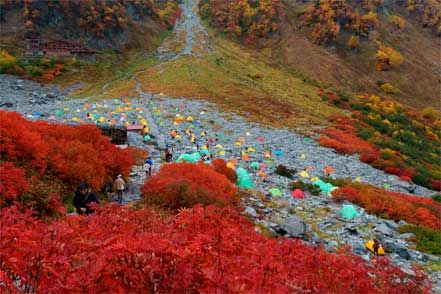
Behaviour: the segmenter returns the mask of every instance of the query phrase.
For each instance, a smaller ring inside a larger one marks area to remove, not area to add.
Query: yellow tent
[[[303,171],[299,173],[300,176],[306,178],[310,177],[309,176],[309,174],[305,171]]]
[[[223,146],[220,144],[216,144],[215,147],[221,149],[223,149]]]
[[[256,151],[255,150],[255,149],[251,147],[250,147],[246,150],[251,153]]]
[[[72,121],[77,122],[80,120],[76,117],[74,117],[73,116]]]
[[[372,240],[370,241],[369,241],[365,243],[365,247],[368,249],[373,253],[374,253],[374,249],[373,247],[374,241]],[[385,252],[382,246],[380,244],[378,251],[378,255],[384,255],[385,253]]]
[[[189,116],[188,116],[186,120],[189,122],[192,122],[193,121],[193,117]]]

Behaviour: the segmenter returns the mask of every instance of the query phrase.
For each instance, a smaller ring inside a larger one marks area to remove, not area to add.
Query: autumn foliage
[[[441,226],[441,205],[435,202],[432,198],[428,197],[424,198],[400,193],[387,191],[380,188],[365,184],[353,184],[348,186],[344,186],[332,192],[334,199],[338,201],[346,200],[352,202],[365,208],[368,213],[380,215],[397,221],[404,220],[409,223],[422,226],[436,230],[440,230]]]
[[[118,0],[110,1],[89,0],[85,1],[54,1],[18,0],[15,6],[23,5],[23,15],[26,21],[25,25],[27,30],[31,32],[38,31],[39,28],[47,26],[62,25],[64,31],[72,31],[72,29],[79,28],[85,33],[90,33],[98,38],[102,38],[110,34],[124,29],[129,19],[129,10],[131,15],[137,19],[143,19],[149,17],[159,22],[165,27],[172,28],[177,18],[180,14],[180,9],[176,1],[167,0],[163,1]]]
[[[332,148],[343,154],[351,154],[358,153],[360,160],[388,173],[397,175],[404,181],[412,181],[418,184],[436,190],[441,189],[441,174],[440,155],[438,146],[441,142],[441,130],[438,125],[440,121],[438,113],[433,109],[427,109],[420,112],[395,102],[374,95],[368,96],[350,97],[329,92],[319,89],[318,95],[324,100],[332,104],[351,111],[352,116],[332,116],[328,118],[334,125],[320,131],[322,135],[319,141],[321,146]]]
[[[376,14],[372,11],[366,14],[361,15],[358,10],[345,0],[339,1],[327,0],[323,0],[308,7],[308,8],[301,18],[304,25],[311,28],[311,36],[314,42],[318,44],[328,44],[336,42],[341,32],[344,31],[353,34],[353,36],[362,37],[368,36],[369,32],[375,29],[379,24]],[[355,43],[353,38],[348,47],[353,47]]]
[[[424,275],[416,268],[416,277],[410,277],[390,264],[387,258],[380,258],[375,266],[367,264],[361,258],[343,250],[335,254],[329,254],[323,249],[307,245],[298,240],[280,239],[267,239],[254,231],[253,225],[231,208],[197,207],[183,210],[175,217],[160,217],[154,210],[136,210],[110,205],[102,208],[97,208],[97,213],[90,216],[64,217],[49,223],[33,218],[30,212],[21,213],[14,207],[2,210],[0,249],[0,289],[2,293],[6,291],[18,292],[18,286],[22,292],[69,293],[129,293],[150,292],[173,293],[177,292],[194,293],[398,293],[429,293],[429,285],[424,284]]]
[[[252,0],[242,0],[238,1],[226,0],[206,0],[201,2],[200,6],[203,17],[208,18],[211,24],[216,28],[222,31],[233,35],[240,39],[244,39],[248,43],[252,43],[255,39],[268,37],[269,35],[278,31],[281,19],[282,11],[282,7],[279,0],[262,0],[258,1]]]
[[[47,209],[58,203],[66,197],[68,193],[72,193],[78,184],[83,181],[88,183],[95,189],[100,190],[106,181],[111,181],[119,173],[128,177],[132,164],[132,157],[130,151],[122,150],[111,144],[109,139],[101,134],[100,130],[91,125],[81,125],[74,127],[43,122],[29,122],[16,113],[0,111],[0,133],[1,157],[0,166],[1,174],[0,189],[2,196],[1,206],[11,205],[13,201],[19,201],[24,205],[40,212],[49,213],[57,208]]]
[[[199,203],[207,205],[212,204],[221,206],[232,205],[238,202],[238,190],[226,176],[218,172],[211,166],[204,163],[195,164],[182,162],[184,163],[174,163],[163,165],[158,173],[154,176],[146,181],[142,189],[144,203],[157,205],[174,210],[184,207],[191,207]]]

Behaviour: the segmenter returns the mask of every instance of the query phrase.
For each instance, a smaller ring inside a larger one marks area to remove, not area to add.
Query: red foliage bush
[[[403,220],[409,223],[424,226],[436,230],[440,230],[441,226],[441,205],[437,204],[432,198],[426,197],[427,198],[387,191],[374,186],[366,185],[353,184],[350,186],[344,186],[332,192],[334,200],[339,201],[346,200],[352,202],[365,208],[368,213],[384,215],[396,221]]]
[[[2,210],[0,249],[0,292],[18,292],[15,280],[23,292],[48,293],[123,293],[155,292],[166,293],[381,293],[399,294],[429,293],[430,289],[424,282],[425,276],[420,270],[415,269],[416,277],[410,277],[390,264],[387,258],[380,258],[375,266],[367,264],[360,258],[343,249],[337,254],[330,254],[321,248],[315,248],[297,240],[283,239],[267,239],[255,232],[251,223],[232,209],[198,206],[182,211],[174,218],[160,216],[154,211],[123,208],[113,205],[109,205],[88,216],[62,217],[50,223],[34,219],[29,212],[22,214],[14,207]]]
[[[29,191],[28,183],[25,177],[25,171],[21,168],[15,167],[13,163],[9,162],[4,162],[0,167],[0,206],[2,207],[6,205],[11,204],[16,198],[18,196]]]
[[[432,189],[437,191],[441,191],[441,180],[429,179],[430,184]]]
[[[182,162],[184,163],[173,163],[162,166],[158,174],[147,180],[142,188],[144,202],[171,209],[178,209],[182,207],[191,207],[199,203],[204,204],[215,204],[220,206],[231,205],[238,202],[238,190],[223,174],[217,173],[213,167],[204,163],[195,164]]]
[[[130,152],[126,150],[122,150],[111,144],[109,138],[102,135],[100,130],[91,125],[82,125],[75,127],[53,124],[46,122],[29,122],[16,113],[0,111],[0,143],[2,147],[0,151],[1,160],[12,162],[26,170],[26,177],[34,177],[31,187],[44,183],[40,188],[45,188],[39,193],[35,191],[34,197],[47,197],[49,193],[63,195],[67,191],[73,191],[79,183],[84,181],[96,189],[100,189],[106,181],[112,181],[116,174],[120,173],[125,176],[129,174],[132,164],[132,160]],[[23,204],[32,203],[32,199],[26,198]]]
[[[222,159],[216,159],[212,161],[212,164],[216,172],[222,174],[228,178],[232,183],[236,183],[237,181],[237,175],[235,171],[227,166],[226,162]]]
[[[394,167],[386,167],[384,170],[384,172],[391,174],[397,175],[400,174],[401,170],[400,168]]]
[[[377,152],[373,152],[371,153],[364,153],[359,156],[360,161],[361,161],[365,163],[369,164],[379,159],[380,159],[380,154]]]

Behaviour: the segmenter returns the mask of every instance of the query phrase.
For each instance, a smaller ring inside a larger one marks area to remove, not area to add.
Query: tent
[[[208,156],[210,156],[210,151],[209,153],[208,149],[200,149],[199,152],[201,155],[205,155],[204,154]]]
[[[344,205],[341,209],[341,214],[343,218],[348,219],[352,219],[356,217],[360,216],[360,214],[356,209],[354,206],[349,204],[350,205]]]
[[[372,240],[370,241],[369,241],[365,243],[365,247],[373,253],[374,253],[374,249],[373,247],[374,241]],[[382,246],[380,244],[378,251],[378,255],[385,255],[385,252]]]
[[[279,189],[275,188],[272,188],[268,191],[270,192],[272,196],[277,197],[279,197],[283,195],[281,191]]]
[[[274,155],[279,156],[283,156],[283,152],[279,150],[275,150],[273,153]]]
[[[258,170],[260,166],[258,162],[252,162],[250,166],[253,170]]]
[[[245,188],[254,188],[254,186],[251,180],[250,180],[248,172],[243,168],[238,168],[236,171],[237,179],[238,177],[237,185],[238,187]]]
[[[303,171],[299,173],[300,176],[306,178],[310,177],[309,176],[309,174],[305,171]]]
[[[300,199],[305,198],[305,195],[303,191],[299,189],[296,189],[292,191],[291,194],[293,198]]]
[[[195,163],[201,160],[201,156],[199,152],[195,152],[197,153],[188,154],[184,154],[179,157],[176,162],[180,162],[187,161],[185,162]]]

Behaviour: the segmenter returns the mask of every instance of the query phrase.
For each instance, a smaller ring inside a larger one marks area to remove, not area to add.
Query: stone
[[[416,237],[414,233],[405,233],[398,236],[400,237],[398,238],[406,240],[412,239],[415,239]]]
[[[387,236],[393,236],[394,234],[393,230],[386,225],[387,224],[382,223],[378,225],[377,225],[375,229],[377,231]]]
[[[383,220],[383,223],[387,225],[390,228],[394,230],[396,230],[398,228],[398,224],[395,221],[391,220]]]
[[[411,258],[411,256],[407,248],[403,245],[393,240],[389,240],[382,243],[382,244],[386,252],[392,252],[397,254],[402,258],[408,260],[412,259]]]
[[[368,250],[363,243],[359,241],[355,241],[352,245],[352,252],[356,253],[354,254],[362,255],[368,253]]]
[[[252,217],[256,217],[257,215],[257,214],[254,208],[247,206],[244,212],[242,213],[245,215],[251,216]]]
[[[402,220],[401,219],[398,223],[399,226],[407,225],[408,223],[406,221]]]
[[[295,237],[304,237],[304,236],[306,232],[307,226],[303,219],[299,217],[293,216],[288,216],[281,225],[281,229],[288,233],[290,236]]]

